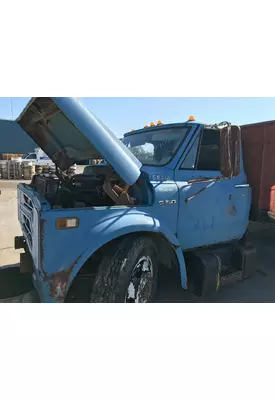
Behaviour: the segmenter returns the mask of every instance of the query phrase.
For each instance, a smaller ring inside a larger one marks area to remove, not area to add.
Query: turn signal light
[[[79,219],[77,218],[61,218],[56,220],[56,229],[67,229],[78,228],[79,226]]]
[[[194,116],[190,116],[188,120],[189,121],[195,121],[195,120]]]

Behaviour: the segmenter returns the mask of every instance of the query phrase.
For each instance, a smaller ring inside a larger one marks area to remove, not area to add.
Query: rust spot
[[[60,271],[53,274],[48,274],[45,270],[43,265],[44,261],[44,243],[45,225],[46,221],[41,218],[40,221],[40,233],[39,237],[40,257],[40,267],[44,275],[44,281],[51,281],[50,286],[50,296],[58,300],[64,300],[66,295],[69,284],[69,279],[74,267],[77,263],[81,257],[83,253],[66,269]]]
[[[230,216],[234,216],[236,212],[236,210],[235,206],[231,204],[229,207],[229,214]]]
[[[69,284],[69,279],[74,267],[82,256],[82,253],[72,264],[70,267],[65,270],[54,273],[56,274],[49,275],[47,276],[47,280],[51,280],[50,289],[50,296],[58,300],[64,300],[64,299],[66,295]]]
[[[70,270],[57,272],[57,273],[53,275],[50,288],[50,296],[58,300],[63,300],[66,294],[69,282],[69,278],[72,271],[71,268]]]

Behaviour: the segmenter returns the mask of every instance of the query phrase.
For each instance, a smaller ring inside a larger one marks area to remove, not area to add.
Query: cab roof
[[[175,123],[163,124],[165,123],[158,125],[145,127],[140,129],[135,130],[125,133],[123,137],[125,137],[136,134],[146,132],[154,131],[163,129],[168,128],[174,128],[188,126],[197,125],[201,125],[207,128],[215,128],[215,126],[213,125],[207,124],[197,121],[188,121],[184,122]]]

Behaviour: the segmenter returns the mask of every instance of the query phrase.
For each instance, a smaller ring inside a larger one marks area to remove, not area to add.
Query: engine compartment
[[[36,190],[46,199],[53,208],[80,208],[101,206],[130,205],[128,206],[146,205],[149,201],[149,188],[145,178],[141,176],[133,186],[127,186],[109,165],[93,165],[85,167],[83,173],[70,176],[70,175],[57,169],[55,173],[40,174],[34,175],[30,186]]]

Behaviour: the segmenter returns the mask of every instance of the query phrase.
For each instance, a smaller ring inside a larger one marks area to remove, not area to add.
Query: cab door
[[[175,177],[179,190],[179,207],[178,228],[177,232],[179,241],[183,250],[201,247],[229,241],[242,236],[245,231],[247,223],[246,215],[247,195],[242,198],[243,194],[236,186],[247,184],[241,173],[240,154],[240,143],[236,146],[236,138],[231,136],[231,126],[222,130],[211,128],[203,127],[194,136],[192,141],[186,150],[175,172]],[[234,168],[235,164],[239,167]]]

